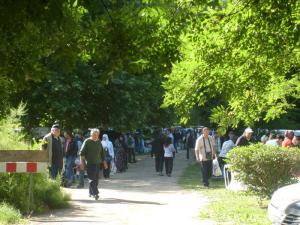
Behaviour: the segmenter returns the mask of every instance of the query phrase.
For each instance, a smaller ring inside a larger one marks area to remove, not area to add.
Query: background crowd
[[[103,161],[107,163],[106,169],[101,162],[100,166],[101,174],[107,180],[116,173],[127,172],[130,163],[137,163],[136,154],[146,153],[150,152],[151,157],[155,157],[155,172],[160,176],[166,175],[171,176],[173,168],[173,160],[176,154],[180,151],[184,151],[186,160],[199,161],[201,166],[202,176],[205,178],[204,185],[208,187],[208,180],[213,174],[222,176],[227,154],[231,149],[237,146],[243,146],[260,141],[266,145],[287,147],[299,147],[300,139],[300,135],[292,131],[287,131],[283,134],[274,131],[266,132],[259,136],[254,134],[253,130],[250,128],[245,129],[242,135],[238,137],[235,132],[229,131],[226,135],[220,136],[217,131],[211,130],[207,128],[177,128],[154,129],[150,137],[145,140],[141,131],[124,133],[111,130],[99,130],[99,142],[104,151]],[[77,188],[83,188],[86,174],[86,169],[80,167],[80,153],[84,140],[88,138],[89,132],[85,135],[81,132],[74,132],[67,130],[60,132],[59,124],[55,123],[52,127],[50,133],[45,136],[42,148],[49,150],[49,160],[50,176],[55,179],[58,174],[62,174],[64,186],[69,187],[78,182]],[[213,163],[214,158],[218,163],[222,174],[215,174]]]

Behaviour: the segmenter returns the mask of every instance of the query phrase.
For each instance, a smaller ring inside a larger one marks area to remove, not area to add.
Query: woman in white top
[[[101,143],[104,150],[105,150],[106,154],[106,161],[108,165],[108,167],[107,169],[103,169],[103,175],[106,179],[110,177],[110,174],[111,170],[114,171],[115,164],[114,163],[114,150],[112,142],[109,139],[107,134],[103,134]]]
[[[167,137],[165,142],[164,145],[164,154],[165,168],[167,176],[169,176],[170,177],[172,172],[173,166],[173,158],[176,150],[175,149],[172,143],[172,139],[169,137]]]

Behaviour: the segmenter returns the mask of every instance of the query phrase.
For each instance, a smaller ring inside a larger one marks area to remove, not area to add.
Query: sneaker
[[[99,199],[99,195],[95,195],[94,197],[96,201],[97,200]]]

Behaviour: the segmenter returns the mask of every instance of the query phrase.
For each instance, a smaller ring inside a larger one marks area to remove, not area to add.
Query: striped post
[[[42,173],[47,171],[48,163],[48,151],[30,150],[0,150],[0,173],[30,173],[29,183],[28,206],[28,214],[31,215],[31,205],[33,202],[33,173]]]

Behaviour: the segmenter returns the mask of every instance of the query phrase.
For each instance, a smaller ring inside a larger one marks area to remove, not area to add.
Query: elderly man
[[[87,172],[89,183],[89,196],[94,197],[96,201],[97,200],[99,199],[99,195],[98,184],[100,168],[101,163],[105,164],[104,165],[104,168],[107,169],[107,163],[104,161],[105,157],[105,153],[100,140],[99,139],[99,135],[100,133],[98,129],[92,129],[90,133],[90,138],[87,138],[83,143],[80,151],[80,155],[81,169],[83,169],[86,161],[86,164]]]
[[[61,173],[63,166],[63,142],[61,138],[60,137],[60,128],[58,124],[54,124],[51,129],[50,133],[46,135],[43,139],[42,150],[47,150],[49,154],[49,160],[48,165],[49,163],[49,169],[51,178],[56,179],[57,175]]]
[[[245,146],[250,145],[250,144],[252,140],[253,130],[250,128],[246,128],[242,136],[239,137],[236,143],[236,146]]]
[[[196,141],[195,152],[196,160],[200,162],[202,175],[203,183],[204,187],[208,188],[209,186],[209,179],[211,179],[213,166],[212,161],[215,157],[216,155],[216,151],[214,148],[215,144],[214,143],[214,139],[209,134],[209,128],[206,127],[202,129],[202,135],[198,137]]]

